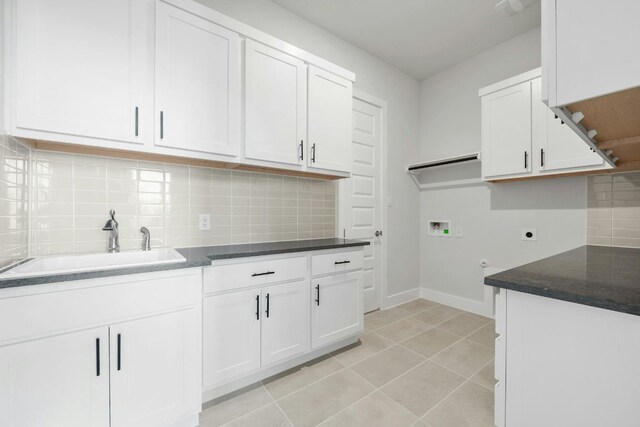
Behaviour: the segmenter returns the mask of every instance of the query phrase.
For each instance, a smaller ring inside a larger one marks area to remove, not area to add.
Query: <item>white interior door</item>
[[[342,180],[340,184],[340,210],[345,236],[349,238],[369,241],[370,245],[364,247],[364,311],[369,312],[380,308],[383,271],[382,251],[383,235],[376,236],[376,232],[382,233],[382,202],[382,108],[355,98],[353,98],[353,126],[351,150],[352,154],[352,178]]]

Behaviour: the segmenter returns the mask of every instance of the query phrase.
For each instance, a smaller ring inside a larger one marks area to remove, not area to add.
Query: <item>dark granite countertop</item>
[[[596,246],[584,246],[569,251],[486,277],[485,284],[492,286],[576,303],[640,316],[640,249]]]
[[[270,242],[250,244],[224,245],[220,246],[203,247],[183,248],[177,249],[186,259],[195,260],[207,259],[209,263],[214,260],[270,255],[286,253],[304,252],[331,249],[335,249],[364,246],[369,245],[369,242],[364,241],[334,238],[328,238],[324,239],[317,239],[293,241]]]
[[[43,284],[64,282],[152,272],[209,266],[214,260],[278,254],[364,246],[370,242],[335,238],[318,239],[250,244],[181,248],[175,249],[186,258],[186,262],[104,270],[88,271],[76,273],[17,278],[0,278],[0,289],[20,287]]]

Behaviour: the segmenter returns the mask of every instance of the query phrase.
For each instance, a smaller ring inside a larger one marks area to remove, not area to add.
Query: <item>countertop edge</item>
[[[274,255],[288,253],[308,252],[326,250],[345,248],[364,246],[367,246],[371,244],[365,240],[360,242],[353,242],[333,245],[329,245],[318,247],[304,247],[289,249],[276,249],[253,252],[241,252],[230,254],[220,254],[207,256],[211,261],[229,259]]]
[[[640,315],[640,307],[634,304],[628,305],[605,299],[594,297],[590,297],[582,296],[558,290],[540,288],[535,286],[528,286],[523,284],[511,282],[493,278],[487,276],[484,281],[484,285],[516,291],[563,301],[614,311],[634,315]]]

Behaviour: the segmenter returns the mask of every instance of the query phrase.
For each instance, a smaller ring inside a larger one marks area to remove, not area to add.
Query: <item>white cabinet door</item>
[[[15,19],[15,56],[13,104],[15,114],[12,131],[19,135],[21,130],[54,133],[61,136],[52,136],[51,140],[64,140],[70,137],[89,137],[142,144],[143,133],[142,124],[137,120],[146,112],[145,97],[147,89],[147,2],[136,0],[115,0],[107,2],[100,0],[58,0],[14,0]]]
[[[116,325],[110,327],[111,371],[111,427],[139,427],[163,425],[199,411],[200,399],[200,351],[197,313],[195,309],[190,309]]]
[[[312,280],[311,311],[311,326],[312,348],[316,348],[336,341],[362,331],[363,325],[363,311],[362,270],[346,274],[339,274],[319,279]]]
[[[205,390],[259,368],[261,363],[260,358],[261,353],[260,346],[260,290],[250,290],[203,298],[203,386]]]
[[[155,145],[193,151],[234,156],[239,153],[240,115],[240,39],[238,35],[202,18],[158,1],[156,12],[156,85]]]
[[[575,168],[582,170],[596,169],[604,167],[604,161],[599,155],[592,151],[584,141],[570,128],[562,123],[541,99],[541,80],[539,78],[532,81],[532,97],[533,137],[536,150],[536,169],[543,171],[558,171],[563,170],[567,172]]]
[[[588,1],[580,0],[543,0],[556,4],[552,8],[556,14],[555,30],[556,34],[555,44],[557,51],[555,57],[557,70],[550,70],[549,76],[557,79],[557,101],[553,106],[566,104],[634,87],[640,86],[640,55],[638,55],[638,40],[640,40],[640,27],[637,22],[640,15],[640,2],[633,0]]]
[[[4,427],[46,426],[85,427],[109,427],[109,352],[108,331],[106,327],[52,337],[4,347],[0,348],[0,424]]]
[[[307,163],[309,167],[345,172],[351,172],[352,106],[352,82],[312,66],[309,66],[308,79],[308,121],[309,155]]]
[[[262,294],[263,301],[262,308],[262,366],[268,365],[304,353],[308,350],[309,340],[309,289],[307,281],[299,281],[291,283],[271,286],[263,289]]]
[[[306,65],[298,59],[251,40],[246,40],[245,85],[245,154],[246,158],[298,165],[302,162],[306,134],[307,119],[306,110],[306,94],[307,86]]]
[[[531,170],[532,159],[531,152],[532,145],[531,92],[531,81],[527,81],[483,96],[481,100],[482,148],[482,166],[484,178],[511,176],[515,177],[529,174]]]

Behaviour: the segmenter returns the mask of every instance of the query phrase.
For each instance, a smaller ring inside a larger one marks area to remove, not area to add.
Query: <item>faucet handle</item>
[[[140,227],[140,231],[143,235],[142,245],[141,248],[143,251],[147,251],[151,249],[150,244],[150,234],[149,230],[145,227]]]
[[[115,221],[115,210],[111,209],[109,212],[109,216],[110,214],[111,219]]]

